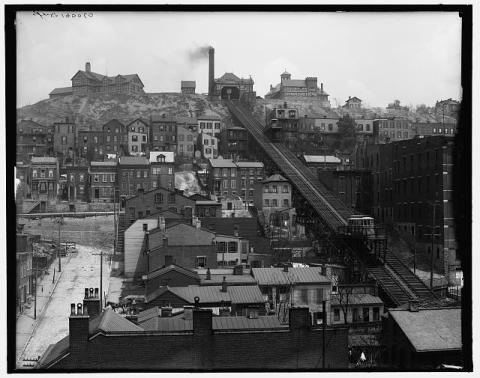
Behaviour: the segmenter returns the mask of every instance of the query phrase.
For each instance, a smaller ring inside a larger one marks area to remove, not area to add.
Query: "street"
[[[34,360],[43,354],[50,344],[57,342],[68,334],[68,319],[70,308],[70,303],[77,303],[82,301],[84,296],[84,288],[99,287],[100,275],[100,250],[93,247],[77,245],[78,252],[62,259],[62,274],[58,274],[58,259],[50,266],[49,273],[42,280],[38,279],[37,290],[37,320],[33,319],[34,310],[33,301],[30,308],[25,308],[22,315],[17,318],[17,340],[16,351],[18,368],[27,368],[33,363],[28,360]],[[111,269],[106,251],[104,251],[103,278],[103,293],[108,293],[109,274]],[[54,268],[56,271],[55,283],[52,283]]]

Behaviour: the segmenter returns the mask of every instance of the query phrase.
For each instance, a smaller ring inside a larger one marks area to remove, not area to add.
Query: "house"
[[[198,129],[200,133],[204,133],[217,138],[223,129],[223,127],[220,116],[213,114],[211,115],[206,115],[198,116],[197,119],[198,125]]]
[[[402,140],[411,139],[415,134],[415,130],[413,129],[409,120],[405,118],[401,117],[389,117],[387,118],[376,119],[373,121],[374,131],[378,143],[385,143],[397,141]]]
[[[177,117],[177,155],[186,157],[187,158],[193,158],[195,153],[195,145],[197,141],[198,133],[198,127],[196,118],[182,117]]]
[[[31,235],[25,234],[17,234],[16,237],[17,240],[16,245],[16,301],[17,313],[21,312],[23,304],[26,303],[30,295],[33,294],[34,286],[34,274],[32,270],[33,266],[32,264],[33,256],[33,248],[32,243],[34,239]]]
[[[74,157],[77,144],[77,129],[75,123],[67,117],[64,122],[54,122],[54,135],[53,133],[54,141],[54,152],[65,162],[71,161]]]
[[[373,136],[373,119],[366,119],[362,117],[363,118],[355,118],[356,131],[357,135],[369,136]]]
[[[220,141],[219,148],[219,154],[225,158],[236,160],[249,158],[248,147],[248,141],[249,135],[246,129],[242,127],[232,125],[222,130],[218,136]]]
[[[204,159],[217,159],[218,155],[218,148],[219,140],[217,137],[213,136],[209,133],[207,133],[202,130],[198,135],[198,147],[201,152]]]
[[[49,98],[52,99],[67,96],[69,96],[73,94],[73,90],[72,87],[59,87],[61,88],[56,88],[52,90],[49,94]]]
[[[148,159],[142,156],[121,156],[118,161],[118,174],[120,195],[127,197],[135,196],[138,192],[140,188],[146,191],[150,190],[151,185],[150,170],[150,164]]]
[[[184,94],[195,94],[196,81],[181,81],[181,93]]]
[[[118,190],[117,161],[91,161],[88,172],[89,176],[90,190],[89,198],[91,202],[114,202],[115,190]]]
[[[144,155],[148,152],[149,140],[149,126],[145,120],[139,118],[129,123],[126,127],[128,139],[128,154],[132,156],[140,156]]]
[[[127,226],[131,224],[136,220],[168,210],[180,215],[186,219],[191,219],[195,214],[195,200],[186,197],[176,191],[172,191],[165,188],[157,188],[147,191],[139,191],[137,195],[132,196],[126,199],[125,204],[125,225]]]
[[[231,159],[209,159],[208,175],[207,180],[207,184],[212,194],[221,197],[226,197],[236,195],[238,190],[237,185],[237,166]]]
[[[171,190],[175,190],[175,153],[170,151],[163,151],[159,152],[155,151],[151,151],[149,154],[150,170],[151,184],[152,189],[159,187],[165,188]]]
[[[274,87],[270,84],[270,91],[265,96],[266,99],[276,99],[289,100],[287,99],[301,100],[310,99],[318,101],[322,107],[330,107],[330,103],[328,99],[329,95],[324,90],[322,82],[319,89],[317,85],[317,77],[307,77],[303,80],[291,79],[291,74],[286,71],[280,75],[282,81]]]
[[[150,120],[150,131],[151,135],[150,138],[152,151],[177,151],[177,122],[175,117],[170,117],[164,113],[160,115],[151,115]]]
[[[73,95],[80,96],[111,94],[144,94],[143,86],[144,86],[138,75],[139,74],[119,75],[110,77],[96,73],[91,70],[91,65],[88,61],[85,65],[85,70],[80,70],[71,78],[72,84],[72,91]]]
[[[104,153],[106,153],[104,143],[104,130],[79,130],[78,133],[77,145],[78,151],[78,156],[85,158],[89,161],[96,161],[103,160]]]
[[[188,198],[195,200],[195,214],[199,217],[222,217],[222,204],[218,202],[197,194]]]
[[[257,209],[262,209],[272,211],[289,208],[292,206],[292,189],[289,181],[279,174],[274,174],[262,181],[258,191],[256,194],[254,204]]]
[[[355,96],[353,97],[349,96],[348,100],[345,101],[345,105],[342,107],[350,110],[356,110],[361,108],[361,104],[362,100]]]
[[[51,127],[45,126],[31,120],[22,120],[16,124],[16,157],[17,161],[29,162],[32,156],[51,156],[53,153],[54,138],[53,134],[53,130]]]
[[[461,107],[461,103],[458,101],[448,98],[450,99],[437,101],[435,107],[435,112],[437,115],[457,117]]]
[[[103,143],[104,145],[104,154],[116,154],[117,156],[126,155],[128,152],[128,135],[126,126],[116,119],[112,119],[104,125],[103,124],[102,128],[104,135]]]
[[[284,142],[289,139],[297,137],[299,129],[299,118],[298,109],[288,105],[286,101],[282,106],[274,108],[266,113],[266,126],[267,124],[266,132],[271,136],[272,140]]]
[[[331,280],[327,276],[325,270],[321,267],[291,268],[286,265],[282,268],[252,268],[251,273],[257,282],[264,297],[268,302],[271,310],[275,311],[279,315],[285,315],[289,306],[307,306],[312,317],[313,324],[321,324],[325,316],[327,324],[331,324],[330,311]],[[326,314],[323,313],[323,302],[325,302]]]
[[[202,269],[195,269],[200,279],[199,285],[204,286],[216,286],[221,285],[224,280],[228,286],[234,286],[257,285],[257,283],[254,278],[250,275],[250,271],[246,269],[241,265],[237,265],[232,268]]]
[[[87,298],[88,302],[71,304],[69,320],[69,335],[49,347],[38,363],[39,368],[67,371],[78,369],[118,369],[159,371],[166,370],[204,371],[209,370],[306,370],[319,369],[323,366],[327,369],[344,369],[348,367],[347,329],[327,327],[325,331],[328,347],[323,355],[322,327],[311,326],[308,310],[304,308],[290,308],[287,325],[281,324],[276,316],[230,316],[213,317],[212,310],[186,307],[181,315],[175,316],[168,310],[151,309],[138,315],[137,325],[109,308],[99,314],[90,312],[99,303]]]
[[[30,194],[32,199],[44,201],[49,200],[53,200],[57,198],[59,187],[59,164],[57,158],[53,157],[37,157],[33,156],[30,163],[29,176],[27,180],[30,184]]]
[[[71,202],[80,201],[86,202],[89,198],[89,165],[87,165],[86,160],[77,165],[69,164],[64,165],[60,170],[60,176],[66,179],[66,181],[60,179],[60,193],[61,199]]]
[[[209,95],[212,100],[231,99],[233,100],[238,99],[248,103],[254,103],[256,98],[256,93],[253,89],[254,81],[250,76],[248,79],[240,78],[236,75],[232,73],[225,73],[219,78],[213,79],[213,70],[210,70],[211,77],[209,77]]]
[[[161,287],[167,286],[172,287],[184,287],[192,285],[200,285],[201,279],[197,272],[194,271],[173,263],[173,261],[166,259],[164,266],[163,266],[148,273],[142,278],[145,284],[145,292],[147,296]]]
[[[415,135],[423,137],[426,136],[433,136],[442,135],[452,137],[456,136],[457,130],[457,124],[453,122],[447,122],[443,123],[437,122],[416,122],[412,124],[412,129],[415,130]]]
[[[252,205],[254,201],[255,195],[255,184],[264,180],[265,176],[264,165],[262,162],[252,161],[236,161],[237,171],[237,183],[236,188],[238,188],[237,192],[232,191],[232,196],[239,195],[244,202]]]
[[[388,364],[398,370],[432,370],[437,368],[442,364],[463,366],[461,308],[457,307],[423,308],[411,302],[407,308],[390,309],[383,327],[385,345],[387,349],[386,359]]]

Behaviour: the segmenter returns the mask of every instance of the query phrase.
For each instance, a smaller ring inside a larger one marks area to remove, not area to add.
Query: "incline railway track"
[[[353,215],[353,211],[347,207],[324,186],[311,170],[306,167],[287,147],[280,143],[272,143],[264,134],[263,127],[259,121],[253,117],[250,111],[246,109],[239,103],[231,101],[225,101],[229,111],[238,119],[254,138],[259,145],[313,208],[333,233],[337,233],[339,228],[348,224],[348,219]],[[435,294],[395,255],[390,251],[386,256],[384,265],[368,266],[366,270],[373,277],[395,305],[400,305],[412,300],[431,300],[436,298]],[[352,249],[345,244],[346,248]]]

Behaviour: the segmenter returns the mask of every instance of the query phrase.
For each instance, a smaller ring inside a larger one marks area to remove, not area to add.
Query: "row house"
[[[198,146],[202,153],[202,157],[205,159],[216,159],[218,156],[218,151],[219,139],[209,133],[201,131],[198,137]]]
[[[59,172],[59,164],[57,158],[53,157],[32,157],[30,165],[30,178],[29,180],[30,184],[31,198],[38,200],[52,200],[56,199],[58,194]]]
[[[175,184],[175,156],[174,152],[168,151],[152,151],[149,155],[150,170],[151,186],[152,189],[159,187],[165,188],[170,190],[174,190]]]
[[[151,147],[152,151],[177,151],[177,122],[175,117],[171,117],[164,114],[160,115],[162,116],[154,115],[150,116],[150,135]]]
[[[104,153],[107,154],[125,155],[128,150],[128,136],[126,126],[116,119],[113,119],[108,122],[102,127],[103,135]]]
[[[53,154],[53,129],[50,127],[41,125],[31,120],[22,120],[17,124],[16,131],[16,151],[17,161],[29,162],[32,156],[47,156]]]
[[[68,116],[64,122],[58,122],[54,123],[54,152],[63,159],[63,162],[67,162],[72,160],[74,158],[75,150],[77,146],[77,128],[75,123],[69,120]]]
[[[392,117],[390,118],[377,119],[373,121],[374,131],[378,143],[383,143],[392,142],[409,139],[413,138],[415,135],[415,131],[412,127],[411,123],[406,118],[398,117]]]
[[[78,146],[78,156],[86,159],[90,161],[97,161],[102,159],[105,153],[104,136],[104,132],[96,130],[79,130],[77,142]]]
[[[264,165],[262,162],[236,161],[237,171],[237,186],[238,190],[237,193],[245,203],[253,204],[255,196],[255,184],[265,179]],[[236,196],[235,195],[232,191],[232,195]]]
[[[292,205],[292,190],[290,182],[279,174],[275,174],[258,183],[257,186],[259,187],[255,194],[255,199],[254,203],[256,208],[260,210],[276,211],[290,208]]]
[[[456,135],[457,129],[457,123],[445,123],[417,122],[412,124],[412,129],[415,130],[415,135],[424,137],[425,136],[436,136],[441,135],[453,137]]]
[[[218,138],[219,135],[222,129],[222,125],[221,118],[217,115],[205,115],[197,117],[198,127],[199,133],[205,133]]]
[[[219,146],[219,154],[226,158],[235,159],[233,160],[242,159],[248,159],[248,132],[245,128],[237,126],[230,126],[220,132],[219,137],[221,142]]]
[[[128,197],[136,195],[139,189],[147,191],[151,188],[150,167],[149,161],[146,157],[140,156],[121,156],[118,161],[118,168],[119,190],[121,196]]]
[[[195,146],[197,141],[198,131],[198,124],[196,118],[188,117],[177,117],[177,155],[182,156],[188,158],[193,158],[195,153]]]
[[[89,172],[89,166],[85,164],[76,165],[68,164],[60,168],[60,198],[69,202],[80,201],[86,202],[89,198],[88,190]]]
[[[90,184],[90,202],[114,202],[115,194],[115,190],[118,189],[117,178],[117,161],[92,161],[89,168]]]
[[[146,155],[144,154],[148,152],[149,138],[150,133],[149,130],[149,126],[143,119],[137,119],[129,123],[126,128],[128,133],[127,135],[128,139],[128,154],[134,156]]]

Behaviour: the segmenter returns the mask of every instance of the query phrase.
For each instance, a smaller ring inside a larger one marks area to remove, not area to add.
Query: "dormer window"
[[[157,162],[164,163],[165,163],[165,156],[163,155],[159,155],[157,158]]]

